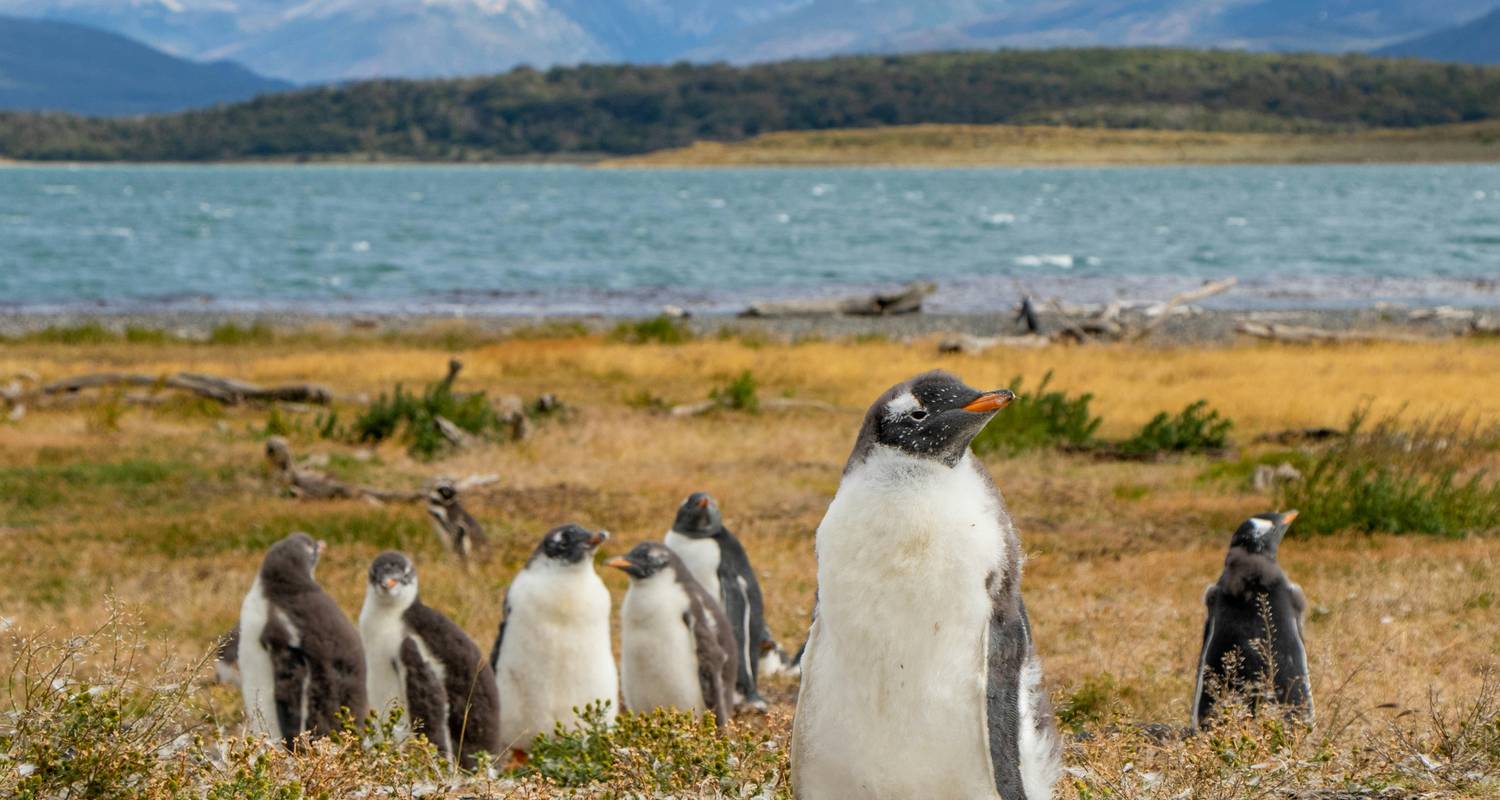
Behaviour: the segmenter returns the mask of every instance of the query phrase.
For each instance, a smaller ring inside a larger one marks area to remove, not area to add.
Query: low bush
[[[429,461],[442,453],[451,445],[438,429],[436,419],[442,417],[466,432],[478,436],[488,435],[500,429],[501,420],[483,393],[455,394],[447,380],[431,383],[420,396],[406,391],[399,383],[391,395],[381,394],[351,425],[347,434],[358,442],[379,443],[401,431],[410,453],[417,458]]]
[[[692,331],[676,319],[663,315],[654,318],[620,323],[610,334],[611,340],[635,344],[653,343],[670,344],[680,344],[694,339]]]
[[[256,322],[246,325],[231,322],[218,325],[211,329],[207,338],[207,343],[219,345],[231,345],[264,344],[275,340],[275,333],[270,326],[262,322]]]
[[[710,399],[726,409],[755,413],[759,411],[758,384],[752,372],[747,369],[726,384],[713,388],[710,393]]]
[[[1420,533],[1454,536],[1470,532],[1500,530],[1500,484],[1481,470],[1469,466],[1475,455],[1493,449],[1500,440],[1500,431],[1481,428],[1458,417],[1431,418],[1403,428],[1397,414],[1367,426],[1368,409],[1355,411],[1342,438],[1318,455],[1301,480],[1283,485],[1278,498],[1280,507],[1295,507],[1301,512],[1295,529],[1315,534],[1349,530]]]
[[[1085,449],[1095,444],[1094,435],[1103,420],[1089,412],[1093,394],[1070,396],[1064,392],[1049,390],[1052,374],[1049,370],[1034,391],[1024,391],[1022,376],[1014,377],[1009,384],[1017,397],[990,422],[973,442],[973,448],[978,454],[1000,453],[1011,455],[1032,449],[1049,448]]]
[[[1228,445],[1228,434],[1234,423],[1209,407],[1206,400],[1199,400],[1189,405],[1176,415],[1160,412],[1134,436],[1119,445],[1120,452],[1132,456],[1147,456],[1165,453],[1189,453],[1222,450]]]

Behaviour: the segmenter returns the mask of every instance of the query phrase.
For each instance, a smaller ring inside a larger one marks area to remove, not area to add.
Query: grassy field
[[[1166,130],[1083,128],[1028,125],[926,125],[764,134],[739,143],[698,142],[688,147],[605,161],[604,166],[917,165],[925,166],[1183,164],[1490,162],[1500,159],[1500,124],[1484,122],[1409,129],[1330,133],[1239,133]]]
[[[1492,797],[1500,788],[1500,705],[1485,677],[1500,661],[1500,536],[1444,537],[1353,532],[1289,538],[1281,561],[1310,598],[1309,656],[1320,717],[1310,730],[1262,720],[1220,735],[1158,745],[1135,733],[1134,722],[1186,724],[1202,622],[1201,591],[1217,576],[1229,534],[1240,520],[1276,504],[1248,481],[1255,461],[1278,461],[1289,446],[1251,443],[1258,434],[1312,426],[1341,426],[1357,407],[1414,420],[1458,412],[1486,426],[1500,422],[1500,344],[1482,341],[1330,347],[1241,346],[1222,350],[1100,346],[937,356],[935,342],[767,342],[726,337],[675,344],[628,344],[590,336],[488,340],[449,333],[401,339],[251,336],[208,345],[141,336],[134,342],[59,343],[40,337],[0,344],[0,385],[24,370],[48,380],[99,370],[209,372],[265,383],[316,381],[334,389],[345,422],[360,411],[351,398],[434,382],[452,353],[465,361],[458,389],[528,397],[555,392],[572,411],[539,423],[522,443],[489,443],[430,462],[414,460],[398,440],[373,447],[319,437],[314,411],[277,414],[298,453],[326,455],[324,470],[364,484],[415,489],[436,475],[498,474],[500,481],[468,499],[497,545],[486,563],[465,569],[442,552],[419,505],[299,501],[283,496],[260,455],[269,412],[180,399],[142,408],[115,396],[37,409],[0,429],[0,613],[11,625],[0,659],[13,708],[33,647],[109,626],[111,597],[136,623],[138,665],[168,672],[201,657],[232,623],[266,546],[297,528],[330,542],[318,579],[352,616],[359,610],[368,563],[380,550],[397,547],[415,555],[427,604],[447,612],[487,650],[507,582],[547,527],[569,520],[613,530],[609,555],[664,533],[681,498],[695,489],[714,492],[759,570],[773,630],[790,651],[804,636],[814,591],[813,533],[832,494],[865,405],[890,384],[928,368],[947,367],[977,387],[1001,387],[1020,374],[1030,387],[1051,370],[1052,388],[1092,394],[1104,438],[1126,438],[1154,415],[1203,399],[1235,422],[1233,455],[1129,462],[1046,450],[985,457],[1018,522],[1028,559],[1024,587],[1050,689],[1067,725],[1096,735],[1070,744],[1061,797]],[[723,411],[681,419],[656,409],[701,399],[749,370],[760,398],[817,399],[831,409]],[[209,739],[240,724],[236,692],[206,685],[187,692],[171,718]],[[770,687],[777,707],[742,730],[773,742],[759,793],[785,793],[783,748],[796,684],[783,680]],[[540,797],[548,785],[489,780],[466,790]],[[1464,475],[1500,465],[1500,453],[1488,448],[1461,453]],[[23,779],[13,751],[0,759],[0,791]],[[633,772],[595,793],[650,790]],[[102,656],[76,666],[84,678],[110,669]],[[152,791],[163,796],[203,796],[201,784]],[[722,780],[681,794],[736,791]],[[625,581],[613,573],[604,577],[619,599]]]

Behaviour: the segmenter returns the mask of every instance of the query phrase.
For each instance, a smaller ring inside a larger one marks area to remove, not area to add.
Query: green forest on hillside
[[[935,123],[1026,123],[1276,132],[1398,128],[1500,118],[1500,69],[1354,56],[1256,54],[1155,49],[1076,49],[846,57],[755,65],[587,66],[538,70],[522,68],[494,77],[425,81],[383,80],[279,94],[201,111],[128,119],[96,119],[57,114],[0,114],[0,157],[43,160],[222,160],[294,158],[359,158],[466,160],[640,153],[705,140],[735,141],[766,132]]]

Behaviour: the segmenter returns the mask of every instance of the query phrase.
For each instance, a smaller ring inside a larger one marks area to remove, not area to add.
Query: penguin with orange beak
[[[1008,390],[979,392],[947,372],[933,371],[897,384],[875,400],[866,414],[838,488],[817,531],[818,603],[805,651],[791,746],[792,790],[802,800],[825,798],[989,798],[993,800],[1049,799],[1060,772],[1060,748],[1021,590],[1022,552],[1017,530],[987,469],[970,451],[970,442],[1014,397]]]
[[[445,615],[423,604],[419,596],[417,574],[409,557],[396,551],[379,554],[369,569],[366,597],[358,621],[365,652],[368,695],[371,708],[385,721],[397,707],[402,713],[395,734],[400,739],[414,730],[422,733],[444,756],[473,770],[481,752],[500,756],[498,693],[491,667],[473,640]]]
[[[1220,578],[1205,590],[1206,619],[1194,693],[1192,723],[1196,729],[1208,725],[1225,694],[1239,693],[1253,711],[1262,701],[1272,701],[1310,719],[1312,715],[1312,697],[1303,632],[1303,621],[1307,605],[1302,589],[1288,578],[1277,560],[1279,545],[1299,513],[1295,511],[1258,514],[1242,523],[1232,536]]]

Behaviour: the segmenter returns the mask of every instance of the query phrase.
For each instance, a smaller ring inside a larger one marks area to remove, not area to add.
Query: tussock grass
[[[1089,407],[1094,395],[1087,393],[1072,397],[1061,391],[1052,391],[1048,388],[1053,376],[1049,370],[1034,391],[1025,391],[1023,378],[1017,375],[1006,384],[1017,396],[1004,411],[990,422],[973,443],[973,450],[980,455],[997,452],[1013,455],[1027,450],[1048,447],[1083,449],[1093,444],[1095,434],[1103,420],[1092,414]]]
[[[490,560],[465,567],[443,553],[420,506],[301,502],[279,496],[253,431],[265,424],[266,409],[225,408],[222,418],[131,411],[113,433],[89,429],[84,408],[37,409],[0,432],[0,560],[11,566],[0,586],[0,615],[14,622],[10,635],[64,640],[106,623],[105,586],[135,613],[152,663],[194,664],[232,622],[267,545],[292,529],[308,530],[332,544],[318,568],[318,579],[351,616],[361,605],[369,561],[383,549],[405,549],[418,563],[424,601],[448,614],[486,649],[494,637],[505,587],[547,527],[570,520],[611,530],[610,554],[663,534],[683,496],[695,490],[713,491],[760,573],[770,627],[791,650],[804,636],[815,588],[814,531],[833,493],[864,407],[891,383],[932,367],[950,368],[979,388],[1002,388],[1011,376],[1054,374],[1046,390],[1092,397],[1101,438],[1126,438],[1159,414],[1203,399],[1235,422],[1238,441],[1285,428],[1339,425],[1364,401],[1372,421],[1403,411],[1400,431],[1457,409],[1488,425],[1500,420],[1500,360],[1488,342],[1306,347],[1252,346],[1204,350],[1107,346],[933,357],[934,343],[812,341],[795,345],[702,338],[680,344],[625,344],[589,337],[481,340],[463,353],[465,385],[494,394],[556,394],[579,413],[567,425],[542,425],[523,443],[476,445],[429,465],[395,439],[363,444],[317,437],[310,413],[296,448],[372,485],[413,489],[436,475],[498,474],[500,481],[465,497],[495,544]],[[1203,619],[1202,587],[1217,577],[1230,533],[1249,514],[1274,508],[1282,499],[1253,492],[1244,478],[1257,459],[1318,458],[1324,453],[1242,444],[1241,460],[1211,464],[1195,454],[1164,462],[1114,462],[1040,449],[984,456],[1016,520],[1027,554],[1023,588],[1051,694],[1092,739],[1070,745],[1061,797],[1172,797],[1194,788],[1205,797],[1272,797],[1287,780],[1254,777],[1284,768],[1315,798],[1347,776],[1351,792],[1384,775],[1399,792],[1437,797],[1494,797],[1483,782],[1485,713],[1471,714],[1485,673],[1500,653],[1495,581],[1500,574],[1500,536],[1401,536],[1347,531],[1288,539],[1280,560],[1309,597],[1308,656],[1320,717],[1309,733],[1247,730],[1231,766],[1204,740],[1158,743],[1134,732],[1136,723],[1186,724]],[[99,369],[219,372],[263,383],[316,380],[349,395],[424,384],[443,368],[449,352],[426,337],[393,342],[377,337],[315,346],[294,338],[238,345],[14,343],[0,347],[0,373],[31,368],[46,380]],[[323,788],[361,780],[411,789],[396,780],[406,755],[373,761],[334,746],[294,757],[237,744],[238,696],[217,687],[193,688],[177,722],[238,754],[212,779],[266,797],[304,774]],[[628,402],[644,395],[670,404],[698,400],[748,369],[762,398],[794,394],[835,408],[674,418]],[[779,678],[763,688],[774,703],[770,717],[742,719],[746,736],[770,736],[781,758],[796,684]],[[477,776],[461,790],[437,780],[438,796],[548,796],[562,791],[536,776],[515,785]],[[1461,478],[1500,467],[1494,448],[1444,449]],[[168,758],[155,775],[205,776]],[[1296,376],[1295,387],[1267,392],[1266,375]],[[0,646],[0,675],[16,665],[16,648]],[[1421,385],[1418,395],[1390,396],[1392,385]],[[1333,696],[1344,696],[1349,713],[1330,718]],[[618,600],[626,587],[621,575],[605,575]],[[0,762],[0,797],[16,779]],[[613,786],[655,790],[627,775]],[[1346,722],[1333,737],[1327,720]]]

